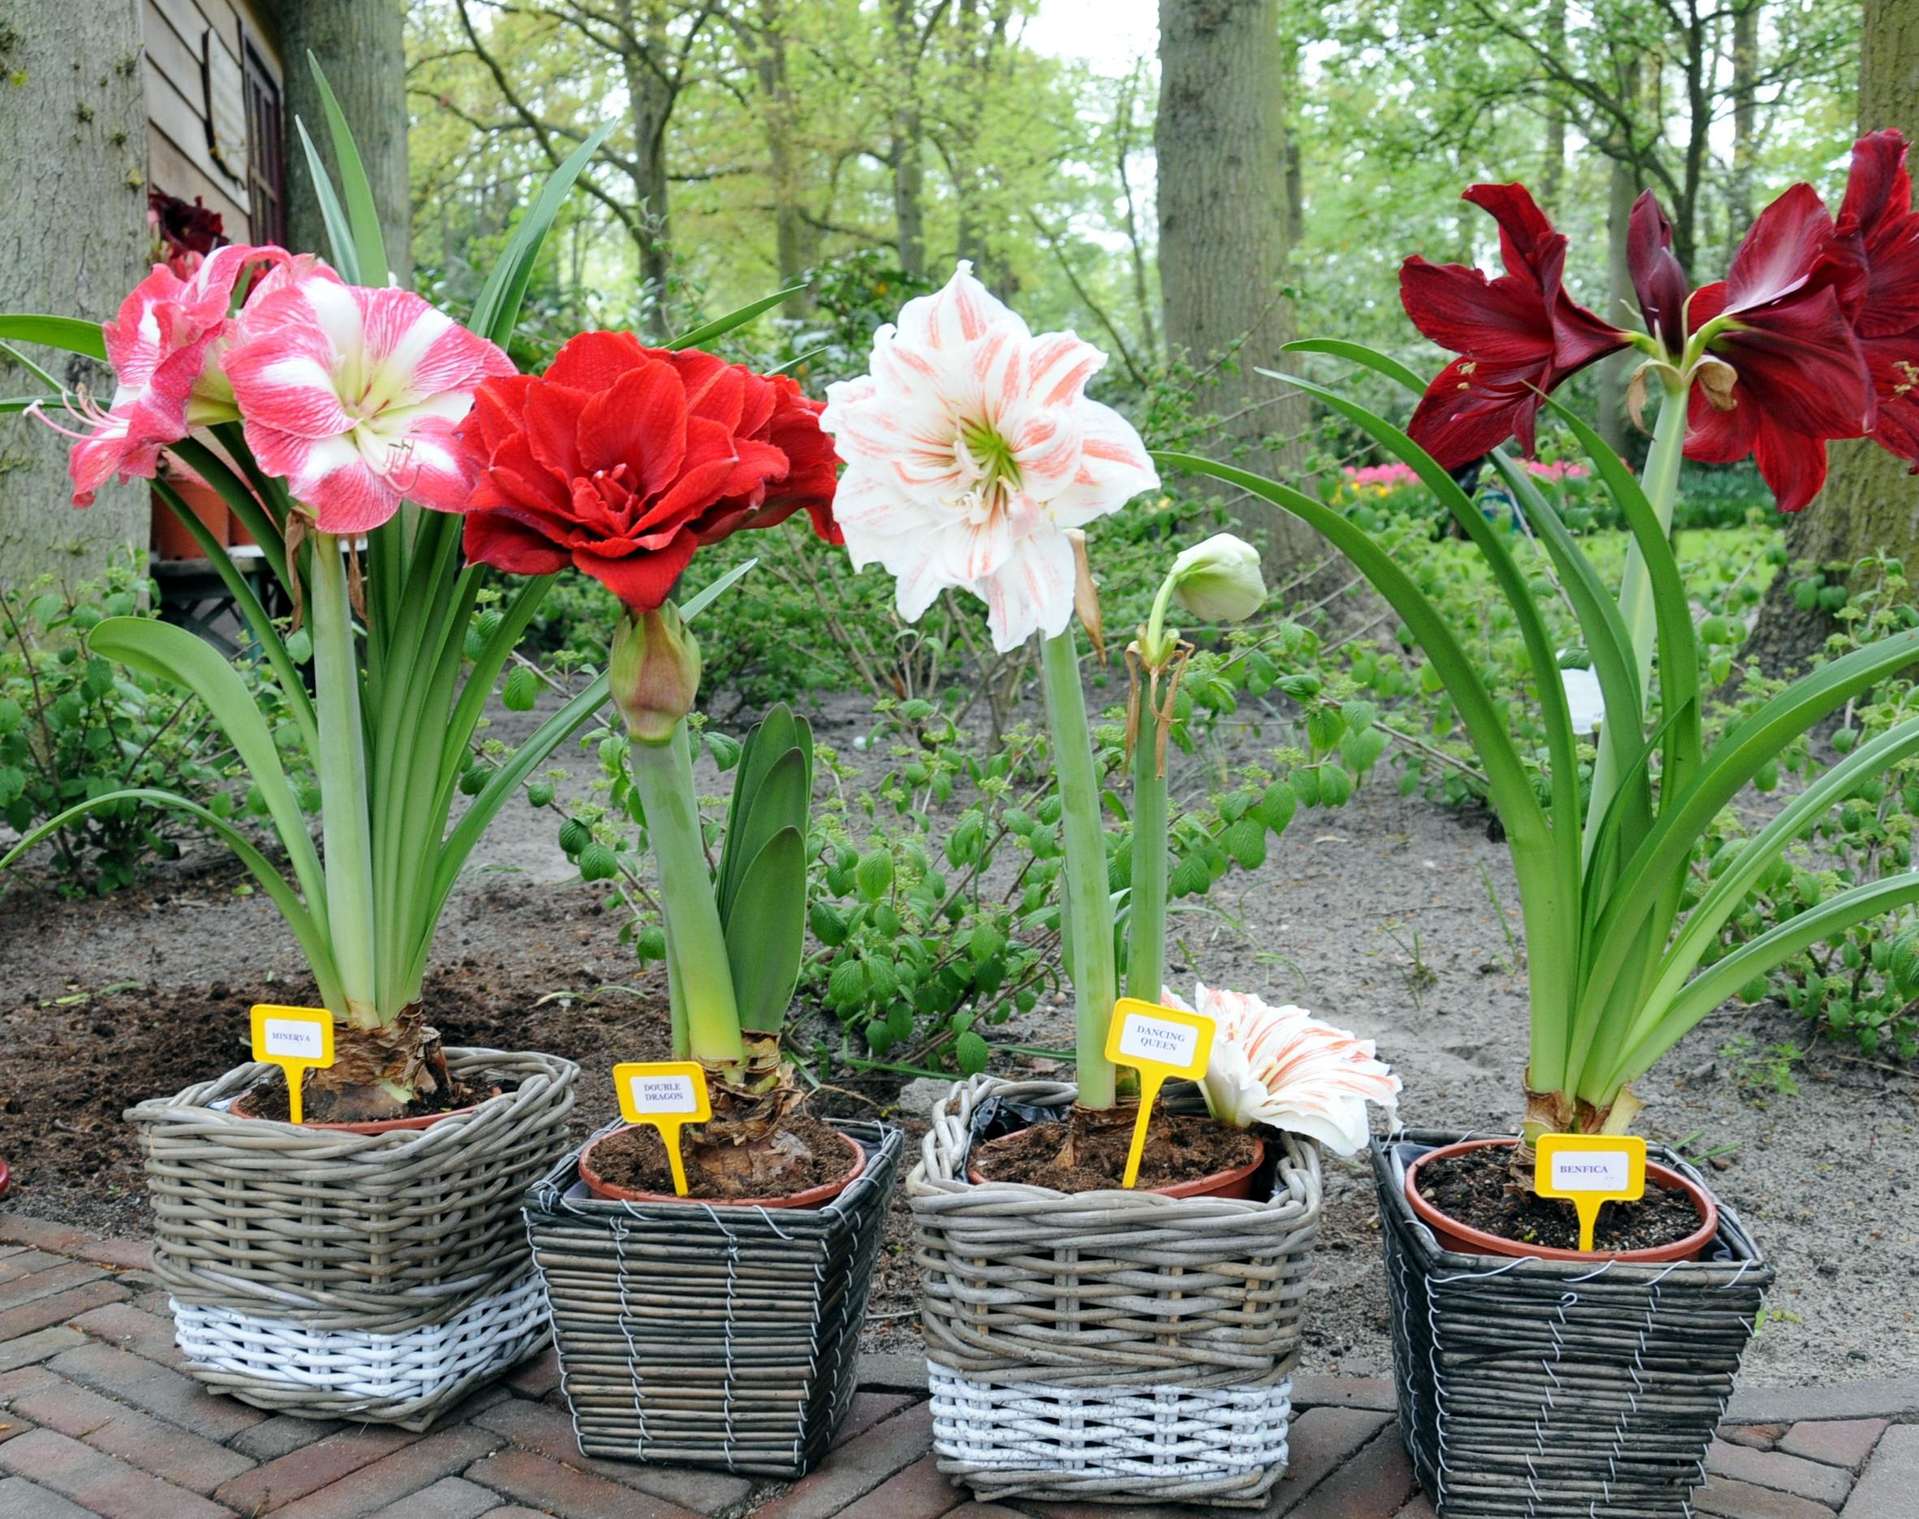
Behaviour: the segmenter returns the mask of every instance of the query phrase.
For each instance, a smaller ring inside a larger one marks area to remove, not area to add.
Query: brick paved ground
[[[207,1393],[180,1371],[164,1299],[138,1242],[99,1239],[19,1215],[0,1215],[0,1516],[10,1519],[211,1519],[270,1514],[287,1519],[535,1519],[695,1519],[1168,1519],[1207,1511],[1158,1507],[973,1503],[939,1476],[929,1453],[930,1422],[917,1364],[870,1360],[835,1452],[816,1473],[790,1484],[586,1459],[576,1452],[551,1352],[468,1402],[426,1434],[275,1415]],[[1760,1389],[1741,1395],[1708,1458],[1709,1479],[1694,1501],[1699,1515],[1726,1519],[1910,1519],[1919,1512],[1919,1376],[1823,1389]],[[1399,1445],[1386,1383],[1310,1376],[1298,1379],[1292,1468],[1264,1515],[1301,1519],[1432,1519]]]

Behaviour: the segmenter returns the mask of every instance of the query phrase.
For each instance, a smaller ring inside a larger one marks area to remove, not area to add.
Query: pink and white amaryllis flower
[[[1136,430],[1114,411],[1083,394],[1107,356],[1069,332],[1032,335],[1021,319],[987,292],[962,260],[942,291],[907,302],[897,323],[877,330],[867,376],[831,385],[821,423],[845,465],[834,509],[856,568],[878,561],[896,578],[897,611],[909,622],[917,620],[944,588],[966,589],[987,602],[993,642],[1000,652],[1013,650],[1037,629],[1050,637],[1064,631],[1074,606],[1075,555],[1067,530],[1082,527],[1159,483]]]
[[[245,308],[240,336],[224,361],[251,448],[262,469],[286,480],[293,495],[313,510],[320,532],[357,535],[388,521],[404,498],[431,508],[458,512],[471,492],[471,471],[453,437],[482,379],[514,373],[512,363],[496,345],[458,325],[418,295],[398,289],[352,286],[318,263],[271,290],[263,288]]]
[[[1374,1043],[1324,1023],[1297,1006],[1271,1007],[1256,996],[1196,985],[1195,1010],[1214,1019],[1217,1026],[1203,1091],[1214,1119],[1243,1129],[1256,1122],[1311,1137],[1337,1154],[1349,1155],[1364,1147],[1368,1137],[1367,1102],[1395,1111],[1401,1082],[1375,1055]],[[1161,996],[1168,1006],[1189,1007],[1168,989]]]
[[[89,424],[88,432],[78,434],[69,461],[74,505],[85,507],[110,479],[153,478],[162,448],[184,439],[192,428],[235,419],[237,412],[219,360],[231,334],[230,308],[236,283],[249,264],[283,262],[289,256],[279,247],[228,245],[212,251],[186,279],[162,263],[126,297],[114,318],[103,325],[103,339],[117,382],[111,405],[103,411],[84,396],[68,402]]]

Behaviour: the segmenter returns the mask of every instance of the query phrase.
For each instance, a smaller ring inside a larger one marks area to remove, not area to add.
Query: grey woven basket
[[[934,1109],[920,1164],[909,1175],[939,1468],[989,1500],[1012,1495],[1081,1500],[1147,1499],[1235,1506],[1260,1504],[1285,1471],[1291,1371],[1297,1356],[1300,1308],[1322,1205],[1317,1147],[1294,1136],[1267,1137],[1269,1200],[1178,1198],[1121,1189],[1075,1194],[1007,1183],[971,1184],[964,1175],[975,1107],[994,1097],[1033,1108],[1067,1110],[1077,1094],[1071,1084],[976,1077],[958,1084]]]
[[[154,1269],[172,1296],[177,1336],[193,1375],[216,1390],[274,1410],[387,1422],[421,1430],[472,1388],[524,1358],[545,1342],[543,1312],[518,1216],[521,1194],[564,1148],[578,1067],[548,1054],[449,1048],[450,1072],[507,1078],[514,1088],[422,1129],[367,1135],[234,1116],[223,1107],[272,1069],[252,1064],[125,1112],[141,1136],[154,1215]]]
[[[823,1456],[855,1390],[859,1332],[904,1138],[896,1127],[842,1120],[833,1125],[860,1144],[867,1158],[862,1174],[830,1203],[815,1209],[776,1209],[699,1203],[636,1204],[593,1198],[578,1185],[578,1151],[547,1173],[525,1199],[525,1226],[542,1279],[579,1448],[585,1456],[715,1467],[752,1475],[801,1476]]]
[[[1443,1519],[1691,1519],[1691,1492],[1704,1478],[1704,1457],[1729,1400],[1740,1360],[1773,1273],[1733,1211],[1720,1202],[1720,1231],[1705,1260],[1647,1265],[1492,1258],[1444,1251],[1404,1199],[1405,1168],[1421,1153],[1464,1136],[1410,1130],[1372,1144],[1390,1296],[1400,1429],[1420,1482]],[[1704,1185],[1697,1172],[1664,1147],[1648,1146],[1653,1158]]]

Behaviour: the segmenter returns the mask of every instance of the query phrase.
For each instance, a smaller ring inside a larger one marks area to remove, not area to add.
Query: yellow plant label
[[[1645,1194],[1646,1144],[1642,1137],[1629,1135],[1545,1134],[1537,1140],[1534,1187],[1538,1195],[1572,1201],[1578,1212],[1581,1251],[1594,1251],[1594,1233],[1599,1210],[1604,1201],[1636,1201]]]
[[[251,1007],[252,1058],[281,1067],[288,1087],[290,1121],[297,1125],[303,1122],[302,1079],[307,1068],[327,1068],[334,1064],[334,1017],[328,1009],[262,1004]]]
[[[626,1123],[653,1125],[659,1132],[668,1156],[676,1196],[686,1196],[688,1191],[681,1150],[681,1129],[685,1124],[706,1122],[711,1116],[710,1100],[704,1068],[698,1062],[627,1062],[614,1065],[612,1073],[621,1114]]]
[[[1108,1060],[1139,1072],[1140,1103],[1122,1185],[1135,1187],[1148,1131],[1152,1106],[1163,1083],[1170,1078],[1199,1079],[1206,1074],[1216,1025],[1210,1017],[1129,997],[1117,1000],[1110,1024],[1105,1053]]]

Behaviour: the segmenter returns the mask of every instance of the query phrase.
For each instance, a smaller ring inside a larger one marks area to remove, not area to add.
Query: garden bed
[[[298,1002],[297,960],[269,904],[233,892],[242,877],[210,849],[147,886],[100,902],[65,902],[15,884],[0,911],[0,1150],[16,1176],[6,1207],[122,1236],[146,1232],[135,1135],[118,1117],[129,1104],[215,1075],[245,1059],[245,1006],[267,992]],[[1384,771],[1341,811],[1302,811],[1257,874],[1229,877],[1215,897],[1228,919],[1176,917],[1171,979],[1190,988],[1186,950],[1203,951],[1208,979],[1297,1001],[1380,1042],[1408,1077],[1407,1111],[1460,1126],[1511,1124],[1512,1072],[1524,1064],[1524,985],[1480,870],[1497,883],[1506,921],[1519,923],[1504,846],[1487,840],[1484,822],[1393,795]],[[1711,1182],[1740,1212],[1779,1272],[1766,1321],[1745,1359],[1746,1385],[1892,1375],[1919,1357],[1919,1319],[1911,1305],[1919,1247],[1919,1081],[1845,1060],[1836,1047],[1813,1045],[1799,1020],[1772,1005],[1713,1017],[1646,1082],[1646,1132],[1670,1144],[1694,1137],[1689,1154],[1736,1146]],[[429,1006],[449,1043],[557,1051],[582,1064],[575,1139],[612,1118],[611,1062],[666,1054],[664,982],[617,943],[617,921],[598,911],[603,889],[580,885],[553,843],[552,815],[515,805],[497,820],[445,920]],[[1381,1376],[1391,1365],[1373,1188],[1362,1164],[1329,1162],[1300,1369]],[[895,1202],[864,1336],[869,1348],[918,1349],[904,1205]],[[1796,1096],[1742,1091],[1740,1066],[1718,1052],[1741,1034],[1758,1050],[1787,1039],[1809,1048]],[[1043,1000],[1032,1014],[990,1032],[994,1039],[1060,1048],[1071,1043],[1071,1005]],[[867,1118],[897,1095],[902,1078],[838,1076],[824,1111]],[[822,718],[819,736],[859,763],[843,703]],[[271,988],[247,979],[249,965],[279,972]],[[582,777],[594,761],[564,750],[560,758]],[[808,1018],[802,1037],[830,1026]]]

